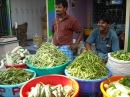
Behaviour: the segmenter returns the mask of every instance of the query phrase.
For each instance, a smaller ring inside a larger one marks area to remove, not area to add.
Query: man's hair
[[[112,17],[108,16],[101,15],[100,17],[99,15],[98,21],[102,20],[108,24],[112,23],[111,22],[111,18]]]
[[[68,8],[68,4],[67,0],[55,0],[55,5],[57,5],[62,4],[64,8],[65,7]]]

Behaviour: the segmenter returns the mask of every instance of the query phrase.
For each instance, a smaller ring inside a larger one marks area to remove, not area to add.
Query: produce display
[[[106,77],[108,74],[108,72],[105,66],[105,65],[100,58],[100,57],[94,54],[90,51],[86,51],[80,54],[80,55],[76,57],[72,63],[66,67],[67,71],[67,73],[71,75],[72,76],[77,77],[75,78],[88,79],[97,79]]]
[[[0,85],[12,85],[22,83],[26,81],[27,81],[33,77],[34,73],[33,72],[29,72],[24,69],[20,68],[7,68],[9,69],[1,70],[0,73]]]
[[[26,60],[28,60],[31,56],[28,50],[27,49],[23,49],[21,46],[19,46],[15,48],[10,52],[7,52],[6,55],[2,56],[5,58],[3,58],[4,64],[10,65],[10,66],[14,65],[23,64],[24,63],[25,65]]]
[[[69,59],[69,58],[65,56],[63,52],[57,49],[57,47],[51,43],[47,42],[43,43],[41,47],[37,50],[36,54],[31,57],[29,63],[30,65],[40,68],[47,67],[51,67],[55,66],[60,65],[70,60]]]
[[[112,57],[118,60],[130,61],[130,55],[127,51],[121,50],[113,52],[111,54]]]
[[[28,97],[71,97],[73,95],[74,91],[74,89],[70,86],[67,85],[63,87],[61,84],[60,84],[53,86],[49,84],[46,85],[41,82],[37,84],[35,85],[37,86],[30,88],[32,89],[28,92],[27,93]]]
[[[104,84],[104,88],[106,89],[106,93],[110,95],[112,97],[130,97],[130,75],[126,75],[126,76],[116,81],[112,82],[111,82],[108,84]]]

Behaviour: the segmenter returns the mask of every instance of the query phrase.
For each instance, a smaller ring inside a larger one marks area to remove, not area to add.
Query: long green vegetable
[[[0,71],[0,85],[10,85],[19,84],[24,82],[27,81],[33,77],[34,73],[33,72],[29,72],[24,69],[20,68],[11,68],[7,69]]]
[[[130,55],[127,51],[121,50],[113,52],[111,54],[112,57],[118,60],[130,61]]]
[[[48,42],[46,42],[37,50],[36,54],[31,57],[30,60],[29,64],[36,67],[40,68],[47,67],[51,67],[55,66],[60,65],[68,61],[69,61],[68,57],[66,57],[62,51],[58,50],[56,46]]]
[[[69,65],[66,67],[68,73],[72,76],[83,79],[94,79],[103,78],[107,76],[108,74],[108,73],[107,69],[106,69],[104,64],[99,57],[100,56],[98,56],[94,54],[89,51],[86,51],[84,52],[75,58],[73,62]]]

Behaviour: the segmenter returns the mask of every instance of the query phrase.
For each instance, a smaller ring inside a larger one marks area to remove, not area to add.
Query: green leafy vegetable
[[[126,86],[130,87],[130,75],[126,75],[125,77],[120,79],[119,82],[120,83]]]

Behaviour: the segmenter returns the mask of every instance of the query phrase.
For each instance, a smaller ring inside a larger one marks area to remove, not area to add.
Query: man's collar
[[[69,17],[69,16],[66,12],[66,14],[63,18],[62,20],[63,20]],[[56,18],[58,19],[58,15]]]
[[[106,38],[110,38],[110,29],[108,27],[108,30]]]
[[[105,38],[110,38],[110,28],[108,28],[107,34]],[[100,35],[100,31],[99,29],[98,35]]]

